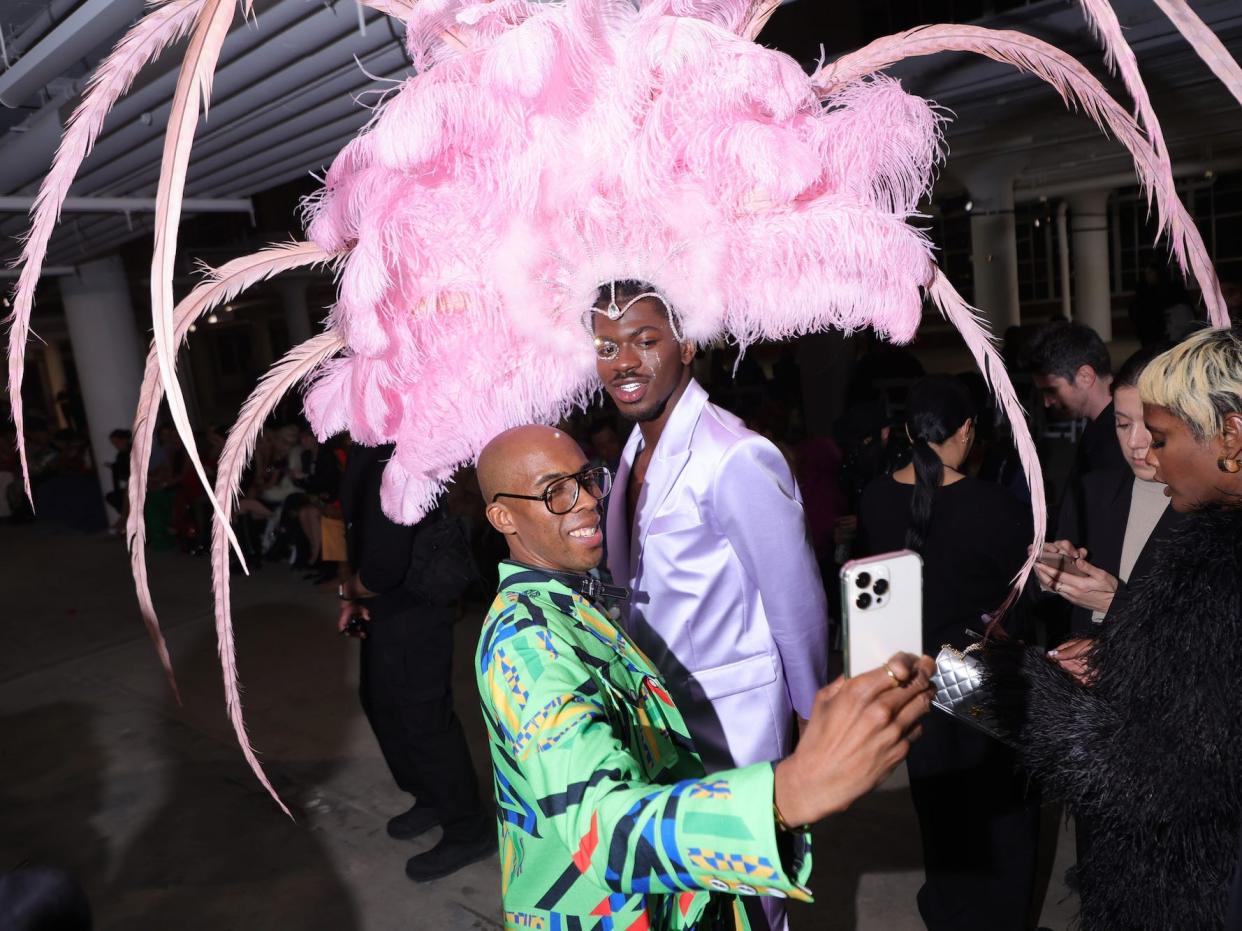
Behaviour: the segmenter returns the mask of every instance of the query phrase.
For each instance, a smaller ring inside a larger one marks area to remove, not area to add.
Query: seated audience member
[[[116,458],[109,464],[112,480],[112,488],[105,496],[105,501],[117,512],[118,516],[111,529],[114,534],[124,528],[128,512],[128,488],[130,472],[130,455],[132,447],[132,432],[125,429],[116,429],[110,433],[109,440],[116,452]]]
[[[976,409],[966,387],[957,379],[939,375],[919,381],[910,390],[906,429],[913,446],[913,463],[874,480],[863,493],[859,514],[859,556],[912,548],[923,557],[923,650],[933,656],[945,643],[962,650],[974,641],[968,631],[982,632],[985,615],[996,610],[1005,600],[1011,583],[1025,560],[1032,531],[1028,509],[1001,486],[970,477],[963,470],[975,437]],[[926,880],[918,895],[919,912],[931,931],[1022,931],[1032,896],[1039,827],[1039,806],[1007,747],[939,711],[926,718],[923,738],[912,748],[907,763],[911,793],[920,824]]]
[[[1174,509],[1188,516],[1184,524],[1159,550],[1147,575],[1133,581],[1127,599],[1099,629],[1082,669],[1068,669],[1041,650],[998,641],[982,652],[994,715],[1044,790],[1065,800],[1071,813],[1091,821],[1091,840],[1076,868],[1083,931],[1130,929],[1222,929],[1235,865],[1242,812],[1242,717],[1237,712],[1242,686],[1242,373],[1242,336],[1228,330],[1203,330],[1149,363],[1137,383],[1151,440],[1148,458]]]
[[[483,628],[477,654],[477,677],[490,744],[497,797],[503,907],[510,927],[585,928],[604,913],[616,928],[672,929],[750,927],[737,895],[809,898],[810,839],[800,828],[847,806],[882,781],[904,755],[926,709],[931,660],[898,654],[885,667],[819,691],[804,737],[790,757],[706,774],[660,674],[582,588],[602,556],[600,504],[612,484],[609,472],[590,468],[574,439],[552,428],[531,426],[508,431],[490,442],[479,459],[478,475],[490,522],[508,541],[510,559],[501,565],[500,588]]]

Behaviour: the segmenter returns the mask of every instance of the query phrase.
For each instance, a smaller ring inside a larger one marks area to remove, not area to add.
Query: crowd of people
[[[504,433],[484,450],[479,473],[490,523],[507,538],[510,554],[475,657],[497,788],[506,919],[524,927],[591,914],[606,900],[621,923],[646,918],[654,928],[713,927],[725,908],[741,928],[785,928],[784,901],[807,896],[809,848],[804,826],[853,802],[906,757],[924,853],[925,882],[914,903],[928,929],[1030,929],[1042,800],[1061,799],[1076,821],[1078,857],[1071,876],[1084,929],[1240,927],[1242,900],[1232,892],[1241,820],[1234,749],[1239,562],[1237,508],[1242,491],[1242,336],[1210,329],[1140,349],[1115,372],[1105,344],[1088,327],[1056,321],[1028,335],[1020,357],[1033,393],[1051,413],[1085,423],[1069,471],[1053,488],[1053,528],[1030,582],[1014,603],[1006,597],[1031,545],[1029,500],[973,377],[921,376],[896,352],[908,380],[886,379],[884,398],[863,397],[842,421],[825,500],[836,506],[832,554],[813,548],[815,518],[797,483],[819,446],[771,432],[771,413],[743,420],[714,405],[691,374],[694,347],[679,340],[670,309],[641,282],[618,282],[601,295],[594,327],[600,381],[621,415],[635,424],[613,471],[556,430],[532,427]],[[848,557],[911,549],[924,559],[923,659],[897,654],[872,675],[827,684],[829,605],[823,576]],[[947,714],[924,716],[930,655],[977,646],[1000,739]],[[776,803],[766,830],[753,822],[759,798]],[[540,868],[514,871],[515,858],[536,848]],[[599,566],[613,588],[592,585]],[[729,905],[700,893],[728,892]],[[722,824],[747,828],[722,838]]]
[[[521,427],[495,439],[426,520],[405,528],[382,513],[380,476],[393,448],[353,446],[346,435],[321,444],[303,423],[265,429],[241,488],[235,527],[251,566],[279,560],[338,587],[340,631],[361,639],[361,702],[396,784],[413,802],[386,825],[392,838],[415,838],[440,825],[443,840],[405,865],[412,880],[437,879],[496,852],[496,834],[454,706],[452,628],[467,602],[498,588],[474,657],[493,764],[506,921],[519,928],[598,913],[604,902],[619,926],[787,928],[785,901],[810,896],[810,823],[850,805],[906,759],[926,878],[914,904],[929,930],[1031,928],[1042,802],[1062,799],[1074,817],[1083,928],[1223,928],[1239,841],[1233,660],[1242,610],[1236,505],[1242,498],[1242,338],[1227,330],[1196,331],[1180,342],[1151,341],[1114,370],[1107,346],[1088,328],[1059,320],[1011,338],[1011,359],[1025,370],[1030,404],[1083,425],[1067,475],[1050,481],[1052,529],[1029,584],[1008,612],[996,617],[1032,540],[1029,492],[978,375],[928,375],[907,350],[867,346],[847,390],[847,407],[831,437],[809,436],[800,418],[800,386],[788,352],[765,368],[707,354],[679,339],[670,309],[640,281],[605,288],[593,324],[604,403],[556,428]],[[872,674],[830,682],[831,655],[840,645],[839,569],[847,560],[906,549],[923,558],[922,658],[900,653]],[[201,553],[210,530],[211,508],[170,427],[156,431],[145,516],[149,543]],[[978,643],[1002,740],[929,708],[931,660],[944,645],[962,651]],[[86,442],[33,424],[28,434],[36,496],[60,477],[94,475]],[[109,506],[126,521],[131,434],[116,429]],[[199,438],[210,479],[224,444],[214,428]],[[21,517],[19,487],[10,482],[5,498]]]

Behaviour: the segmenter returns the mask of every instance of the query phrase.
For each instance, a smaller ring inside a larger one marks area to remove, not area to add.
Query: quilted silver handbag
[[[943,645],[936,658],[936,671],[930,679],[937,691],[932,701],[934,707],[994,737],[1001,738],[987,707],[979,659],[971,654],[978,650],[982,644],[975,643],[961,651],[949,645]]]

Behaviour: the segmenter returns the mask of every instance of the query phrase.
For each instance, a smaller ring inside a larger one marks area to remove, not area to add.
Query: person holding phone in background
[[[1056,656],[1066,670],[1077,675],[1084,673],[1081,657],[1098,629],[1126,597],[1127,584],[1150,571],[1161,541],[1169,538],[1185,518],[1169,507],[1164,485],[1155,479],[1155,468],[1146,461],[1152,438],[1143,421],[1143,409],[1137,386],[1140,375],[1152,360],[1170,346],[1160,345],[1137,351],[1125,362],[1112,384],[1117,441],[1129,467],[1123,471],[1104,469],[1082,476],[1082,501],[1066,497],[1059,522],[1062,538],[1045,544],[1043,556],[1034,569],[1041,587],[1071,603],[1071,639],[1056,648]]]
[[[907,429],[913,448],[913,462],[890,475],[877,478],[864,490],[859,509],[859,554],[865,556],[905,548],[923,556],[923,651],[934,656],[945,643],[961,650],[973,641],[967,630],[982,631],[988,614],[1004,603],[1010,583],[1025,560],[1031,533],[1030,512],[1002,486],[971,478],[961,470],[973,443],[976,411],[966,387],[957,379],[938,375],[918,381],[910,390]],[[926,926],[933,931],[1022,931],[1032,896],[1039,825],[1039,800],[1016,770],[1013,754],[1000,743],[944,714],[933,713],[924,720],[924,737],[912,750],[907,762],[912,797],[920,825],[926,876],[917,904]]]

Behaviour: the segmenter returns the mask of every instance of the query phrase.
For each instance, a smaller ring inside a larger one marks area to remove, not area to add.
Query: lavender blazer
[[[637,504],[633,534],[627,525],[625,497],[630,470],[641,445],[641,431],[635,426],[622,455],[606,520],[609,566],[614,580],[633,589],[620,623],[662,673],[709,772],[784,757],[790,750],[794,711],[808,719],[815,692],[826,683],[827,625],[825,592],[810,545],[799,490],[786,460],[772,443],[747,429],[738,418],[709,403],[706,391],[692,380],[672,413],[655,450]]]

